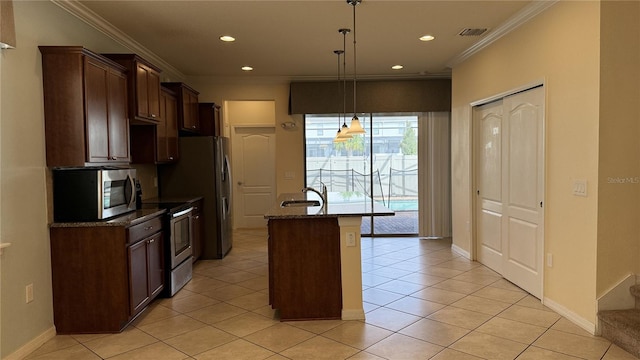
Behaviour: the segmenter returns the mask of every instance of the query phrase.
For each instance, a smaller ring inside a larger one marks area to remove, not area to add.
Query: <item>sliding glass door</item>
[[[341,120],[335,115],[305,115],[306,186],[320,187],[322,181],[327,187],[329,192],[338,192],[347,198],[367,197],[395,211],[397,215],[390,217],[364,217],[361,232],[365,236],[387,235],[416,235],[418,231],[418,114],[366,114],[359,118],[366,134],[356,135],[344,142],[333,142]]]

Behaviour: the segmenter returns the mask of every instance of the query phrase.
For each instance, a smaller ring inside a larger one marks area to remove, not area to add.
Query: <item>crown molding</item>
[[[184,79],[186,75],[135,40],[117,28],[81,3],[75,0],[49,0],[53,3],[107,36],[136,54],[151,62],[166,71],[168,71]]]
[[[475,54],[499,39],[522,25],[546,10],[559,1],[559,0],[535,0],[488,34],[479,41],[464,51],[447,62],[447,67],[452,68],[468,59]]]

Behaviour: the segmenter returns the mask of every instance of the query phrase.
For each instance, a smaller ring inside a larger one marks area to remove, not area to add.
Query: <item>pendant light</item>
[[[346,28],[342,28],[338,30],[343,36],[343,74],[342,80],[343,86],[343,112],[342,114],[343,118],[343,122],[340,133],[337,135],[344,140],[353,138],[346,123],[346,36],[351,30]],[[337,81],[340,83],[340,80]]]
[[[353,6],[353,61],[354,65],[353,74],[353,107],[354,113],[349,130],[349,134],[364,134],[365,130],[363,129],[357,116],[356,107],[356,80],[357,76],[356,67],[356,11],[355,9],[357,5],[361,3],[362,0],[347,0],[347,3]]]
[[[333,140],[334,143],[343,142],[347,141],[347,138],[342,136],[340,116],[340,113],[338,116],[338,129],[335,137]],[[340,56],[345,52],[342,50],[334,50],[334,52],[337,56],[338,79],[338,96],[340,93]]]

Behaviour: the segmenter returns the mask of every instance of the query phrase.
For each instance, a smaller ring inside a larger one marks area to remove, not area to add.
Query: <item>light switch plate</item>
[[[587,197],[587,181],[585,180],[579,179],[575,179],[573,185],[573,195]]]

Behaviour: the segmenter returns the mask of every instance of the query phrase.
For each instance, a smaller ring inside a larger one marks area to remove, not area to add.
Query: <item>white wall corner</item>
[[[54,325],[39,335],[6,357],[1,360],[16,360],[23,359],[36,350],[48,341],[56,336],[56,330]]]
[[[573,312],[564,306],[548,298],[544,297],[543,300],[543,304],[553,310],[573,323],[593,335],[597,334],[596,333],[596,325],[590,321]]]

